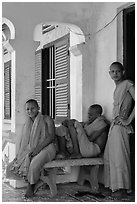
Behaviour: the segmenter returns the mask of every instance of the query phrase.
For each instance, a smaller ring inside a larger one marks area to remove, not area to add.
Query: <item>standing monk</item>
[[[112,196],[116,198],[120,198],[125,194],[127,190],[131,190],[131,176],[130,157],[129,136],[133,133],[133,129],[131,125],[131,123],[135,116],[135,107],[132,108],[132,103],[135,99],[135,91],[133,82],[129,81],[130,80],[125,80],[124,75],[125,72],[123,67],[121,63],[117,62],[115,62],[111,64],[109,73],[111,77],[114,81],[116,85],[116,90],[115,88],[113,99],[114,97],[113,110],[113,118],[109,133],[107,142],[104,155],[105,169],[104,180],[105,178],[105,186],[110,188],[112,192]]]

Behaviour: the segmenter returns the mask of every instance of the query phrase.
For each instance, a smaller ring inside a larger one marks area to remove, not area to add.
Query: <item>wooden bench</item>
[[[99,187],[98,184],[98,175],[99,165],[103,165],[104,164],[102,156],[97,158],[88,158],[74,159],[58,160],[54,160],[44,165],[44,167],[41,172],[40,182],[37,184],[34,193],[36,193],[36,192],[40,186],[42,186],[45,182],[49,186],[51,194],[51,197],[53,197],[57,195],[57,191],[56,180],[57,172],[58,168],[63,167],[69,167],[76,166],[80,166],[80,170],[78,178],[78,181],[77,181],[79,185],[83,185],[86,180],[88,180],[91,186],[91,191],[93,192],[97,192]],[[49,170],[49,171],[46,170],[50,169]]]

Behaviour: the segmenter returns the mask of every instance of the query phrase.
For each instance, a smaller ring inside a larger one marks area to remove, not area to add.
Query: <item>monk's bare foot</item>
[[[36,185],[32,184],[34,185],[28,184],[27,189],[25,195],[26,198],[30,198],[34,196],[34,186]]]
[[[123,195],[123,189],[120,189],[114,192],[112,192],[112,195],[111,193],[112,198],[117,199],[121,199]]]
[[[59,153],[56,155],[56,159],[59,160],[64,159],[66,157],[65,153],[61,152],[63,153]]]
[[[75,153],[72,154],[68,157],[71,159],[78,159],[82,158],[81,154]]]

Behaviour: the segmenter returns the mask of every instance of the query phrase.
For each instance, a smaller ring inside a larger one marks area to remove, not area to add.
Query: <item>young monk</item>
[[[122,64],[118,62],[115,62],[111,64],[109,73],[111,78],[115,82],[116,86],[116,90],[115,88],[113,99],[114,98],[113,114],[113,118],[110,129],[106,146],[104,154],[105,170],[104,178],[105,180],[105,186],[110,188],[112,192],[112,196],[116,198],[120,198],[124,195],[127,190],[131,190],[131,178],[130,157],[129,136],[132,132],[133,134],[133,129],[131,125],[131,123],[135,116],[135,108],[136,107],[132,108],[132,103],[135,99],[135,91],[133,82],[129,81],[124,78],[125,71]]]
[[[19,151],[15,159],[9,165],[7,169],[7,177],[8,175],[8,171],[12,171],[14,177],[14,175],[19,176],[24,178],[28,181],[28,185],[25,196],[28,197],[32,197],[34,193],[35,184],[38,182],[40,175],[40,171],[44,164],[54,159],[56,154],[56,151],[53,143],[55,134],[55,129],[54,122],[52,118],[46,115],[42,115],[39,111],[39,107],[37,101],[33,99],[31,99],[27,101],[25,105],[28,118],[24,126],[23,131],[22,137],[20,143]]]
[[[71,120],[66,120],[63,124],[63,126],[59,127],[58,131],[56,131],[57,135],[63,137],[58,137],[59,141],[63,141],[60,146],[61,150],[60,154],[59,155],[62,159],[61,155],[65,155],[65,138],[67,138],[66,140],[69,141],[70,146],[72,151],[71,158],[88,157],[93,157],[99,155],[103,150],[106,143],[107,138],[108,126],[104,117],[100,115],[102,114],[102,108],[100,105],[96,104],[91,106],[90,105],[88,112],[88,121],[83,123],[81,123],[73,119]]]
[[[100,105],[96,104],[95,104],[91,106],[90,105],[88,112],[88,121],[82,125],[82,124],[77,121],[76,121],[74,125],[76,129],[77,133],[77,138],[80,150],[82,157],[95,157],[99,155],[103,151],[106,144],[108,133],[108,124],[104,116],[102,116],[102,108]]]

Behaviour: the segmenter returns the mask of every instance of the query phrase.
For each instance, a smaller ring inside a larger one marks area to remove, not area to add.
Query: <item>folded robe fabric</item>
[[[19,151],[16,157],[7,167],[6,173],[6,177],[9,178],[19,176],[26,177],[28,172],[28,170],[30,163],[29,152],[45,139],[46,135],[44,119],[43,118],[44,116],[40,113],[39,112],[37,116],[34,121],[34,123],[31,118],[28,118],[24,125],[22,136],[20,143]]]

